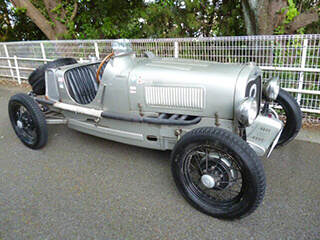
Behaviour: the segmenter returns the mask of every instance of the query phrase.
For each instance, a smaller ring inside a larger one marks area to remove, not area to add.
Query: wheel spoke
[[[206,166],[206,171],[208,174],[208,151],[206,147],[205,152]]]
[[[241,191],[241,187],[242,188],[239,184],[237,180],[235,183],[239,188]]]
[[[21,106],[17,112],[19,122],[20,121],[22,120],[23,112],[22,114],[21,108]]]
[[[200,161],[199,157],[200,159],[199,155],[195,154],[196,155],[192,155],[195,157],[195,161],[196,161],[201,173],[202,175],[203,173],[203,171],[200,165],[200,164],[199,160]]]
[[[190,167],[192,167],[192,170],[190,171],[188,172],[191,173],[196,170],[196,168],[190,161]],[[188,169],[190,170],[190,168]]]
[[[240,193],[234,190],[229,189],[231,188],[224,189],[219,187],[215,187],[219,189],[219,190],[233,192],[238,193]]]
[[[34,136],[35,138],[35,134],[36,135],[34,131],[31,131],[31,130],[27,128],[23,128],[23,129],[26,133],[28,135],[33,138]]]
[[[217,194],[221,200],[226,200],[226,199],[219,191],[215,191],[216,194],[217,192]]]
[[[201,146],[188,153],[187,160],[183,168],[183,171],[186,176],[186,179],[193,192],[201,198],[208,199],[205,201],[212,201],[227,202],[232,201],[235,197],[241,193],[242,185],[242,176],[240,168],[235,161],[232,156],[214,147],[208,146]],[[206,187],[202,182],[201,178],[205,173],[209,178],[212,177],[216,183],[212,188]]]

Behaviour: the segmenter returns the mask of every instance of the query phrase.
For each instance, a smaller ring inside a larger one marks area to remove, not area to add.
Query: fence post
[[[178,42],[174,42],[174,56],[175,58],[179,58],[179,47]]]
[[[46,56],[45,51],[43,44],[44,43],[40,43],[41,50],[43,59],[46,60]],[[48,63],[46,61],[43,63]]]
[[[14,59],[15,67],[17,75],[18,81],[18,82],[21,86],[21,81],[19,69],[18,64],[17,56],[15,54]]]
[[[13,68],[12,70],[11,60],[10,59],[6,60],[8,61],[8,65],[10,68],[11,75],[13,80],[15,80],[14,75]],[[6,57],[9,58],[9,55],[6,44],[3,44]]]
[[[303,44],[302,59],[301,64],[301,68],[305,68],[307,54],[308,40],[309,39],[304,39]],[[298,89],[301,90],[303,89],[304,77],[304,71],[300,72],[298,85]],[[297,97],[297,101],[300,106],[301,104],[301,93],[298,93]]]
[[[99,52],[98,43],[96,42],[94,43],[96,58],[99,59],[100,59]]]

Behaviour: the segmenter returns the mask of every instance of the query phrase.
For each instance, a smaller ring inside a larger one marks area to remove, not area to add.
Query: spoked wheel
[[[38,149],[42,147],[46,144],[48,136],[47,128],[45,120],[43,114],[36,103],[28,95],[24,94],[18,94],[11,97],[8,108],[10,120],[15,132],[19,138],[24,144],[30,148],[34,149]]]
[[[228,219],[241,218],[247,216],[255,210],[261,202],[265,192],[265,174],[260,160],[253,150],[240,138],[234,134],[224,130],[209,127],[196,129],[189,132],[182,137],[176,145],[171,156],[173,177],[177,186],[183,195],[194,207],[203,212],[214,217]]]
[[[13,111],[14,111],[14,120],[16,124],[15,127],[16,127],[18,132],[25,138],[26,142],[30,143],[30,144],[34,142],[37,138],[37,133],[34,122],[29,111],[22,105],[18,104],[16,104],[16,105]]]
[[[184,163],[183,172],[186,183],[190,186],[190,189],[193,193],[209,203],[215,204],[219,204],[223,202],[231,202],[243,196],[243,190],[241,172],[241,167],[237,165],[236,161],[228,154],[218,149],[206,145],[197,147],[189,152],[186,156],[187,159]]]

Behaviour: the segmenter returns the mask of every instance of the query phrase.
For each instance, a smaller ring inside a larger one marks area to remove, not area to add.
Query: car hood
[[[218,112],[220,117],[226,119],[233,119],[234,101],[235,86],[239,75],[245,65],[233,64],[225,64],[202,61],[171,58],[155,58],[151,59],[141,59],[137,65],[132,70],[129,76],[129,87],[130,91],[129,96],[131,110],[139,110],[137,106],[142,105],[144,111],[151,112],[160,112],[206,116],[214,116],[214,112]]]

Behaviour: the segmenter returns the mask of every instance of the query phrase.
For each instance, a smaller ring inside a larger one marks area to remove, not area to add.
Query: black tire
[[[58,68],[58,67],[67,65],[76,64],[77,62],[75,59],[71,58],[62,58],[56,60],[40,66],[29,75],[28,80],[29,83],[32,87],[34,93],[38,95],[44,95],[45,93],[45,73],[46,69],[51,68]]]
[[[37,104],[32,98],[25,94],[20,93],[15,95],[10,98],[8,106],[9,117],[14,130],[19,139],[28,147],[32,149],[39,149],[43,147],[46,143],[48,138],[48,134],[47,125],[43,114]]]
[[[171,155],[171,167],[172,173],[175,183],[182,194],[191,205],[205,214],[218,218],[225,219],[229,219],[242,218],[252,213],[261,203],[265,193],[266,185],[266,178],[262,163],[259,158],[246,142],[236,135],[232,133],[222,129],[211,127],[205,127],[192,130],[184,135],[177,143],[174,148]],[[200,187],[205,185],[199,179],[195,180],[191,175],[192,172],[203,176],[205,170],[201,168],[207,167],[206,173],[212,171],[209,175],[223,173],[219,176],[224,179],[225,172],[219,171],[218,165],[226,164],[227,156],[229,161],[233,160],[229,171],[238,169],[240,172],[232,176],[237,179],[230,182],[216,181],[217,186],[203,190]],[[226,194],[220,190],[230,191],[230,200],[209,196],[205,191],[220,191],[218,196]],[[197,149],[210,149],[206,153],[205,159],[211,159],[206,161],[205,166],[199,154],[198,160],[191,165],[192,159],[197,159],[194,157],[202,152]],[[231,187],[239,187],[239,194],[231,198]],[[190,166],[198,166],[199,171],[186,169],[184,165],[190,162]],[[219,159],[214,157],[212,151],[218,151]],[[241,181],[241,187],[236,185],[238,180]],[[212,162],[216,161],[214,168]],[[221,153],[225,157],[220,157]],[[241,178],[238,176],[241,172]]]
[[[274,102],[282,107],[286,118],[285,125],[276,147],[284,146],[290,142],[296,137],[302,126],[302,114],[299,106],[295,98],[283,89],[280,89],[280,90],[279,94],[277,98]]]

